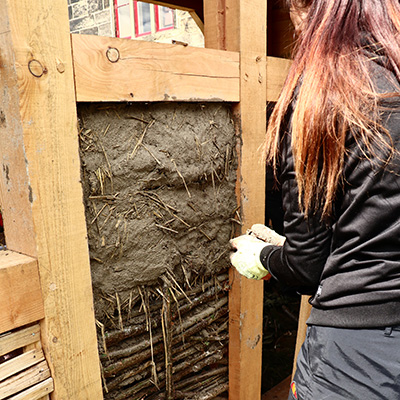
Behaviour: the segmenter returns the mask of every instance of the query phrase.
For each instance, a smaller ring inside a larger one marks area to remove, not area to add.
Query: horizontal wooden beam
[[[267,76],[266,80],[267,88],[267,101],[274,102],[278,100],[280,94],[284,83],[288,74],[292,61],[288,59],[281,58],[275,57],[267,57]]]
[[[72,35],[73,57],[77,98],[77,102],[110,101],[220,101],[235,102],[239,101],[239,55],[235,52],[222,52],[210,49],[201,49],[188,46],[164,44],[142,41],[84,35]]]
[[[72,35],[73,59],[75,73],[77,102],[102,102],[127,101],[131,102],[174,101],[214,101],[239,102],[239,52],[197,48],[187,46],[164,44],[151,42],[83,35]],[[277,101],[291,64],[291,60],[274,57],[267,57],[266,83],[267,87],[267,101]]]
[[[7,251],[0,251],[0,333],[5,332],[44,318],[44,310],[41,289],[39,279],[38,264],[35,259],[15,252]]]

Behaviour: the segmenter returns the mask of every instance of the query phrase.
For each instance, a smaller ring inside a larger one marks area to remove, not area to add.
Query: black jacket
[[[357,145],[348,140],[349,150],[345,163],[343,184],[336,198],[333,217],[330,223],[321,222],[320,215],[316,214],[305,218],[299,210],[290,133],[283,136],[280,180],[283,196],[285,245],[281,248],[274,246],[266,246],[261,253],[261,261],[274,277],[303,294],[310,294],[313,307],[308,324],[348,328],[368,328],[400,325],[400,155],[395,155],[387,167],[378,160],[368,160]],[[400,103],[398,98],[385,100],[385,109],[382,113],[382,123],[389,132],[396,147],[400,153]],[[399,92],[394,75],[381,64],[380,60],[375,57],[375,61],[370,61],[373,79],[380,93]]]

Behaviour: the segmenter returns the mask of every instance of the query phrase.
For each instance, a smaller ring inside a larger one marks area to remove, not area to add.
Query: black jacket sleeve
[[[332,232],[331,227],[321,220],[321,215],[317,213],[310,215],[306,218],[299,208],[298,201],[298,190],[295,177],[293,156],[291,146],[291,138],[290,134],[285,134],[282,140],[281,168],[280,181],[282,188],[282,198],[284,213],[284,233],[286,240],[284,247],[268,246],[263,249],[260,259],[263,264],[277,280],[303,294],[314,294],[318,287],[323,269],[330,252]]]

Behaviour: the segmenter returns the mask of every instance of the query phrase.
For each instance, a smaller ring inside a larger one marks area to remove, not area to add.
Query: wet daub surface
[[[211,273],[227,267],[228,244],[237,210],[235,188],[237,162],[235,153],[236,139],[229,105],[171,104],[153,104],[115,105],[94,104],[79,106],[82,169],[93,283],[96,296],[101,292],[127,294],[135,285],[154,283],[168,268],[183,279],[184,275]],[[101,307],[96,303],[96,311],[100,312]]]
[[[229,265],[229,241],[236,225],[240,222],[235,191],[237,167],[235,127],[231,117],[230,104],[153,103],[149,104],[80,104],[78,109],[81,162],[95,307],[102,364],[105,396],[110,399],[141,398],[144,393],[148,399],[185,398],[212,399],[227,391],[228,296],[226,271]]]

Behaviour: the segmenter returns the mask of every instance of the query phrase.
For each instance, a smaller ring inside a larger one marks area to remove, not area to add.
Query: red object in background
[[[1,212],[0,213],[0,227],[3,228],[3,220]]]

